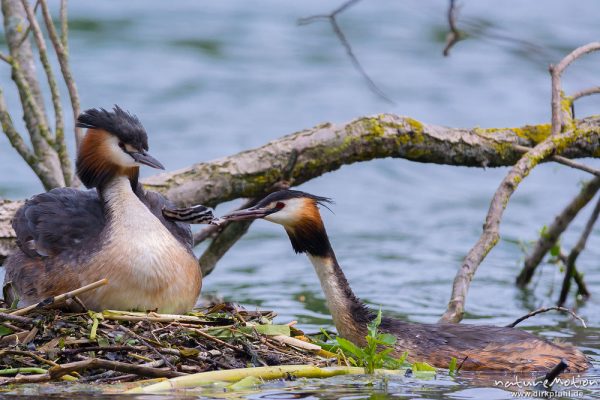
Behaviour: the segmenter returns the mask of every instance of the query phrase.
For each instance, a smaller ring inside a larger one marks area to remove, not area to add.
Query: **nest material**
[[[274,312],[267,311],[247,311],[227,302],[203,309],[195,309],[187,315],[172,315],[115,311],[70,313],[57,309],[33,308],[24,315],[10,314],[10,310],[0,310],[0,385],[67,380],[94,383],[122,382],[161,377],[169,378],[194,373],[222,369],[293,364],[309,364],[324,366],[329,364],[331,354],[320,350],[318,346],[308,343],[302,332],[288,325],[273,325]]]

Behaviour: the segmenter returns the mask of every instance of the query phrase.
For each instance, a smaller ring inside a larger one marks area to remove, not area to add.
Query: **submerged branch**
[[[560,80],[563,72],[574,60],[586,54],[600,49],[600,42],[594,42],[578,48],[566,56],[555,66],[550,66],[552,99],[551,106],[551,130],[550,135],[521,157],[501,182],[493,197],[487,214],[482,233],[476,244],[469,251],[455,277],[451,297],[446,311],[440,320],[444,322],[458,322],[463,318],[464,306],[471,281],[476,271],[487,255],[500,239],[499,228],[504,211],[512,195],[519,185],[541,161],[550,157],[556,153],[561,154],[564,149],[582,137],[570,112],[571,101],[566,101],[568,107],[562,106],[565,101]]]
[[[575,269],[575,263],[579,255],[583,250],[595,224],[600,214],[600,200],[599,198],[583,232],[574,248],[571,251],[567,258],[565,275],[559,298],[557,305],[561,306],[565,303],[570,287],[571,279],[574,279],[576,275],[579,275]]]
[[[560,214],[556,216],[553,222],[544,232],[536,243],[532,251],[525,260],[523,268],[515,281],[519,287],[525,287],[531,280],[537,267],[542,261],[545,256],[556,243],[561,235],[577,215],[581,209],[590,202],[600,188],[600,178],[597,177],[586,183],[578,194],[563,210]]]

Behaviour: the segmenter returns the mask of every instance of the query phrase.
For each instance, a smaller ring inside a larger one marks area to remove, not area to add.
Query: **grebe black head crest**
[[[319,212],[319,205],[326,207],[333,201],[329,198],[313,195],[305,192],[293,190],[282,190],[271,194],[260,201],[254,206],[244,210],[235,211],[222,217],[225,220],[242,220],[262,218],[284,226],[294,249],[298,253],[306,252],[315,256],[325,256],[330,255],[331,249],[328,237]]]
[[[76,126],[89,129],[79,149],[77,164],[77,173],[83,183],[88,187],[101,187],[116,176],[129,176],[132,182],[132,186],[136,186],[140,165],[147,165],[154,168],[164,169],[161,163],[147,153],[148,147],[148,140],[146,131],[137,117],[115,105],[112,112],[102,108],[96,109],[89,109],[79,115]]]

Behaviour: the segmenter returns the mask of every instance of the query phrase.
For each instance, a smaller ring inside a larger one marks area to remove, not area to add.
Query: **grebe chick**
[[[551,369],[562,359],[567,362],[570,371],[583,371],[591,366],[585,355],[571,345],[553,343],[537,337],[530,333],[514,328],[460,324],[429,324],[411,323],[384,317],[380,326],[381,331],[393,334],[398,338],[394,354],[399,357],[406,351],[410,361],[425,361],[437,367],[448,368],[452,357],[464,362],[461,368],[467,370],[490,370],[519,372]],[[320,215],[318,206],[330,203],[329,199],[294,190],[283,190],[269,195],[253,207],[228,214],[222,218],[229,221],[261,218],[283,226],[296,253],[306,253],[317,273],[338,333],[343,337],[360,346],[366,345],[367,325],[374,317],[374,313],[355,296],[336,258]]]
[[[164,169],[161,163],[147,153],[148,143],[146,131],[137,117],[115,106],[113,111],[90,109],[78,116],[77,126],[88,129],[77,154],[77,175],[85,186],[97,190],[82,191],[69,188],[60,188],[32,197],[17,211],[13,223],[17,238],[18,248],[6,261],[5,285],[9,282],[22,305],[29,305],[107,277],[110,283],[80,296],[83,303],[93,310],[112,309],[145,311],[150,310],[166,313],[181,313],[191,310],[201,290],[201,275],[198,263],[192,252],[192,239],[190,226],[184,222],[166,220],[162,214],[162,208],[173,205],[159,193],[144,191],[138,180],[140,165]],[[199,220],[209,222],[213,215],[206,207],[196,209]]]

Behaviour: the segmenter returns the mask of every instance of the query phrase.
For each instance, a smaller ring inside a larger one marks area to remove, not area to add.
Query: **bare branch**
[[[573,101],[578,100],[578,99],[583,97],[588,96],[595,94],[600,94],[600,86],[596,86],[591,88],[585,89],[575,93],[571,97]]]
[[[229,221],[225,221],[219,225],[211,225],[198,232],[193,235],[194,246],[209,238],[212,238],[211,243],[199,258],[199,263],[203,277],[209,275],[214,269],[217,263],[234,244],[246,233],[253,221],[250,220],[246,221],[239,221],[235,222]],[[250,207],[256,203],[256,199],[252,199],[245,202],[239,209]]]
[[[1,60],[9,64],[13,63],[12,62],[11,57],[4,54],[5,53],[0,52],[0,60]]]
[[[575,275],[575,263],[579,255],[583,250],[595,224],[600,214],[600,199],[599,199],[587,223],[585,228],[576,245],[571,251],[567,259],[565,274],[561,291],[557,305],[560,306],[564,305],[567,296],[570,289],[570,284],[571,280]]]
[[[52,179],[43,181],[45,188],[48,190],[54,187],[64,186],[64,179],[58,157],[51,144],[52,140],[48,132],[48,122],[45,111],[44,100],[38,80],[32,48],[29,40],[23,40],[23,26],[29,26],[21,0],[1,0],[2,14],[4,21],[4,31],[8,46],[12,71],[12,79],[16,83],[22,106],[24,119],[31,141],[33,150],[40,163],[47,169]]]
[[[442,54],[446,57],[449,56],[451,48],[463,38],[461,33],[456,26],[456,21],[458,12],[458,8],[456,4],[456,0],[450,0],[447,14],[448,24],[450,29],[447,35],[446,40],[446,44]]]
[[[394,157],[420,162],[461,166],[484,167],[511,166],[523,155],[514,148],[515,144],[530,146],[549,134],[549,124],[534,125],[517,128],[461,129],[425,124],[408,117],[400,117],[389,113],[368,117],[364,117],[339,125],[327,123],[274,140],[261,147],[211,161],[196,164],[183,169],[146,178],[143,182],[146,189],[160,192],[180,206],[195,204],[213,206],[232,199],[261,197],[278,182],[287,181],[290,186],[296,186],[346,165],[379,158]],[[589,157],[594,155],[600,145],[600,116],[576,121],[578,137],[572,144],[559,142],[565,146],[562,154],[571,158]],[[2,238],[2,224],[0,220],[0,243],[14,243],[14,233]],[[0,214],[3,207],[0,202]]]
[[[6,104],[2,89],[0,87],[0,122],[5,133],[11,144],[17,151],[22,158],[33,168],[39,163],[35,155],[28,147],[14,127],[9,113]]]
[[[64,139],[64,122],[59,90],[58,85],[48,58],[47,48],[39,25],[32,9],[29,4],[28,0],[22,0],[22,4],[24,8],[29,21],[29,25],[33,32],[35,41],[38,48],[39,57],[47,77],[48,84],[50,89],[53,107],[55,112],[55,136],[52,144],[59,157],[66,186],[71,185],[72,177],[72,171],[71,164]]]
[[[64,80],[68,90],[74,117],[75,121],[80,113],[80,101],[77,89],[68,61],[67,47],[63,45],[56,31],[46,0],[39,0],[42,8],[42,12],[47,30],[51,41],[55,50],[59,63]],[[83,136],[83,132],[81,128],[75,127],[75,133],[76,145],[78,148]],[[62,39],[66,41],[67,37],[64,35]],[[60,21],[66,24],[66,19],[65,21]]]
[[[253,221],[249,220],[247,221],[238,221],[232,222],[219,232],[199,259],[199,262],[203,276],[209,275],[214,269],[217,263],[236,242],[246,233]]]
[[[551,155],[557,148],[557,143],[549,138],[537,145],[520,159],[501,182],[492,199],[486,218],[481,236],[477,242],[468,253],[457,273],[454,280],[451,298],[447,310],[441,318],[442,322],[459,322],[462,318],[464,311],[464,305],[471,281],[477,269],[489,252],[497,243],[499,239],[499,228],[502,216],[510,198],[520,183],[540,161]],[[563,140],[573,140],[577,139],[577,134],[571,131],[563,134]]]
[[[45,142],[54,149],[55,142],[47,125],[41,122],[46,120],[42,110],[37,102],[26,78],[23,74],[21,67],[16,59],[11,58],[11,62],[13,73],[13,78],[19,91],[23,97],[25,108],[30,109],[36,121],[40,121],[37,127],[38,134],[45,140]]]
[[[371,91],[379,97],[390,104],[395,104],[374,82],[367,73],[354,53],[351,45],[343,32],[336,19],[339,14],[361,1],[362,0],[348,0],[329,14],[321,15],[316,15],[299,19],[297,24],[302,25],[309,24],[318,20],[328,20],[335,34],[344,48],[354,67],[361,75],[366,82]]]
[[[0,121],[3,130],[11,144],[22,158],[26,162],[41,181],[45,187],[56,187],[57,182],[52,171],[48,170],[44,163],[39,162],[38,158],[32,150],[27,145],[20,134],[15,129],[8,111],[2,89],[0,87]]]
[[[83,360],[55,366],[50,368],[47,375],[47,380],[53,380],[70,373],[80,371],[87,369],[103,369],[135,374],[135,375],[151,377],[165,377],[169,378],[185,375],[184,373],[168,370],[164,370],[156,368],[116,361],[112,361],[98,358],[87,358]]]
[[[590,293],[587,286],[583,280],[583,275],[578,271],[575,265],[573,268],[573,278],[576,283],[578,287],[577,294],[582,296],[584,299],[588,299],[590,297]],[[561,248],[557,256],[558,260],[559,260],[566,266],[568,260],[568,256],[563,253]]]
[[[578,194],[563,210],[555,219],[551,225],[546,229],[537,242],[532,252],[527,256],[522,270],[516,280],[516,284],[520,287],[525,287],[531,280],[536,268],[541,262],[550,249],[555,245],[559,237],[566,229],[582,208],[591,201],[600,188],[600,178],[597,177],[584,184],[581,190]]]
[[[561,76],[565,69],[574,61],[578,58],[588,53],[600,50],[600,42],[592,42],[576,49],[569,54],[559,62],[556,66],[552,65],[549,67],[552,81],[552,135],[556,135],[560,133],[564,125],[563,116],[563,108],[561,104],[563,100],[561,85]]]
[[[553,306],[555,307],[548,307],[540,308],[525,315],[519,318],[510,324],[506,325],[506,327],[514,327],[523,321],[538,314],[543,313],[554,310],[563,312],[571,314],[572,316],[580,321],[584,328],[587,328],[585,321],[578,315],[573,311],[563,307]]]
[[[590,167],[584,164],[579,163],[562,156],[556,155],[552,155],[549,159],[553,161],[572,168],[581,170],[600,177],[600,170]],[[532,149],[526,146],[514,145],[515,149],[524,153],[526,153]]]
[[[24,43],[27,39],[31,31],[31,25],[28,25],[25,32],[23,33],[22,37],[19,42],[19,46]],[[39,0],[36,0],[33,11],[34,16],[35,15],[39,6]]]
[[[560,151],[571,143],[578,139],[574,121],[571,117],[568,131],[561,134],[563,127],[563,119],[561,107],[562,97],[560,78],[564,70],[577,58],[592,51],[600,50],[600,42],[595,42],[576,49],[568,55],[555,67],[550,66],[552,95],[552,118],[551,135],[528,152],[514,165],[498,187],[492,199],[486,218],[483,231],[478,241],[471,249],[465,258],[455,277],[451,297],[446,311],[440,320],[444,322],[460,322],[464,313],[464,306],[472,278],[481,263],[499,240],[499,228],[502,216],[510,198],[520,183],[540,161]]]
[[[458,129],[425,124],[407,117],[400,117],[388,113],[375,116],[359,118],[346,124],[334,125],[328,123],[275,140],[262,147],[210,162],[196,164],[175,172],[156,175],[145,180],[146,188],[161,192],[178,205],[201,204],[213,206],[221,202],[239,198],[252,198],[262,195],[273,185],[282,180],[290,180],[290,185],[295,186],[345,165],[360,161],[367,161],[375,158],[396,157],[420,162],[479,167],[512,166],[523,154],[513,148],[514,144],[530,146],[550,131],[548,124],[509,129]],[[592,118],[576,122],[580,138],[561,152],[567,157],[574,158],[590,156],[600,144],[600,119]],[[286,179],[283,172],[294,158],[295,160],[290,179]]]
[[[61,37],[61,43],[67,55],[69,51],[68,46],[68,22],[67,11],[68,13],[67,4],[67,0],[61,0],[60,5],[60,13]]]

